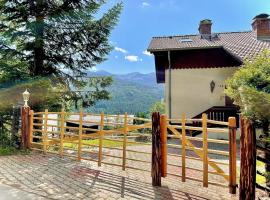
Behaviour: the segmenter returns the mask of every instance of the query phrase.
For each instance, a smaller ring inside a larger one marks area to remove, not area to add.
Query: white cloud
[[[89,71],[96,72],[97,70],[97,68],[95,67],[91,67],[89,70]]]
[[[128,51],[124,49],[119,47],[115,47],[116,52],[117,51],[125,54],[129,52]]]
[[[129,55],[124,57],[126,58],[125,59],[131,62],[137,62],[141,59],[139,59],[138,56],[133,55]]]
[[[152,54],[146,50],[142,52],[144,55],[148,56],[152,56]]]
[[[142,6],[146,7],[151,5],[147,2],[143,2],[142,5]]]

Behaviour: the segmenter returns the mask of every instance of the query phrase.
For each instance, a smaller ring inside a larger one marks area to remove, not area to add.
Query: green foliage
[[[61,85],[54,85],[54,87],[51,79],[47,79],[43,78],[44,79],[39,79],[22,83],[6,89],[2,89],[0,93],[0,111],[4,112],[10,110],[14,106],[18,105],[19,104],[23,104],[22,94],[25,90],[27,87],[30,93],[30,99],[29,103],[32,109],[36,110],[34,111],[39,111],[44,109],[47,108],[51,110],[58,110],[65,102],[62,100],[61,93],[58,92],[62,90]]]
[[[262,54],[252,61],[246,61],[243,65],[227,82],[227,88],[226,92],[230,97],[234,99],[235,103],[240,106],[242,114],[251,119],[255,120],[259,122],[270,121],[270,59],[270,52],[265,50]]]
[[[108,38],[112,30],[115,26],[118,20],[122,7],[121,3],[116,4],[98,19],[96,17],[100,7],[106,2],[102,0],[81,0],[77,1],[71,0],[62,1],[26,0],[16,1],[2,0],[0,3],[0,32],[2,54],[4,58],[12,55],[22,61],[25,60],[28,64],[31,75],[54,75],[63,77],[64,75],[70,78],[74,78],[70,74],[63,72],[62,67],[68,69],[78,75],[80,75],[84,69],[94,66],[103,61],[112,48],[109,43]],[[42,66],[37,66],[38,62]]]
[[[165,114],[165,103],[160,101],[155,103],[154,103],[150,109],[150,111],[149,109],[150,114],[154,112],[160,112],[160,114]]]

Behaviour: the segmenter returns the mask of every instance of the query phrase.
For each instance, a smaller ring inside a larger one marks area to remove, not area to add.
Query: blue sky
[[[270,4],[269,0],[206,0],[202,1],[198,0],[123,0],[124,6],[118,25],[113,31],[110,40],[115,49],[108,55],[108,60],[98,65],[96,70],[105,70],[112,73],[122,74],[132,72],[138,72],[145,73],[154,72],[154,58],[145,52],[152,37],[157,36],[185,34],[196,34],[198,31],[198,24],[201,19],[207,18],[212,20],[213,24],[212,28],[213,32],[242,31],[251,30],[251,23],[254,16],[261,13],[266,13],[270,14]],[[115,4],[119,0],[108,0],[108,2],[103,8],[105,10]]]

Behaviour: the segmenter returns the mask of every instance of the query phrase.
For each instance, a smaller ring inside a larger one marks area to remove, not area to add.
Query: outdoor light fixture
[[[213,93],[215,86],[215,82],[212,80],[210,83],[210,89],[211,93]]]
[[[24,107],[28,107],[28,103],[30,95],[30,94],[27,90],[27,88],[23,93],[23,99],[25,103],[24,102]]]

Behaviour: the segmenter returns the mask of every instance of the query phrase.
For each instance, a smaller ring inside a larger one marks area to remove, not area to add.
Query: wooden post
[[[152,177],[152,185],[155,186],[161,186],[161,145],[160,136],[161,132],[160,127],[160,116],[159,112],[154,112],[152,115],[152,167],[151,171]]]
[[[236,122],[236,118],[234,117],[229,117],[228,123],[229,125],[229,192],[232,194],[236,194],[236,186],[237,188],[236,179],[237,174],[236,167],[236,155],[237,151],[236,144],[236,128],[237,130]]]
[[[128,128],[127,130],[128,126],[127,128],[128,124],[127,117],[127,113],[125,113],[124,122],[124,131],[123,146],[123,151],[122,170],[125,170],[126,166],[126,148],[127,140],[127,136]]]
[[[186,180],[186,129],[185,127],[186,117],[184,113],[182,116],[182,182],[185,182]]]
[[[48,113],[48,109],[45,109],[44,120],[44,129],[42,133],[43,150],[44,154],[48,153],[47,152],[47,141],[48,143],[47,138],[47,129]]]
[[[83,120],[83,111],[81,108],[79,118],[79,127],[78,142],[78,161],[81,161],[82,143],[82,136]]]
[[[64,148],[63,146],[64,135],[65,127],[64,129],[65,120],[64,122],[65,118],[65,114],[64,109],[61,110],[61,114],[60,129],[60,146],[59,153],[62,158],[63,156]]]
[[[20,144],[21,149],[25,149],[30,147],[28,146],[29,142],[29,138],[30,132],[29,133],[30,127],[30,119],[29,115],[30,111],[30,107],[21,107],[21,146]]]
[[[31,145],[33,141],[33,123],[34,111],[32,110],[30,110],[30,117],[29,115],[30,121],[29,133],[28,144],[28,148],[31,148]]]
[[[256,174],[256,135],[255,128],[253,122],[248,119],[244,118],[241,118],[241,127],[240,148],[241,163],[240,166],[240,179],[239,196],[239,200],[255,200],[255,196]]]
[[[205,114],[202,114],[202,121],[203,137],[203,187],[208,187],[208,144],[207,137],[208,139],[207,128],[207,114],[203,113]]]
[[[161,152],[162,166],[162,170],[161,175],[162,177],[166,177],[167,175],[167,116],[165,115],[161,115],[160,123],[161,133]]]
[[[102,158],[102,153],[103,139],[104,131],[103,133],[104,125],[104,114],[102,111],[101,116],[100,126],[99,137],[99,147],[98,162],[98,166],[101,166]]]

